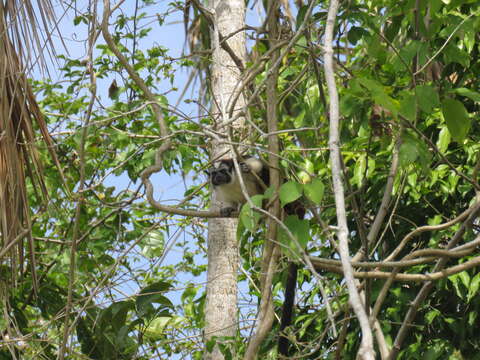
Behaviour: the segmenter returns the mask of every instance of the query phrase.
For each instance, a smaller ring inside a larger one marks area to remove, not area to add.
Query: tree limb
[[[330,101],[329,111],[330,127],[329,145],[336,210],[337,216],[338,228],[337,235],[339,239],[339,249],[345,281],[347,285],[349,296],[349,301],[352,308],[359,321],[362,333],[362,338],[360,347],[358,351],[358,355],[360,359],[369,360],[374,360],[375,356],[372,331],[364,308],[355,284],[353,269],[350,262],[348,242],[348,229],[346,216],[345,203],[343,184],[341,173],[341,157],[339,143],[339,105],[338,94],[335,82],[333,63],[333,51],[332,44],[334,32],[335,21],[339,5],[337,0],[331,0],[330,2],[325,31],[324,48],[324,69]]]

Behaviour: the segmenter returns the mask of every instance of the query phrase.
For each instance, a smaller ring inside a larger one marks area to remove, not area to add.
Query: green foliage
[[[471,121],[467,112],[463,104],[457,100],[451,99],[445,99],[442,104],[442,111],[449,131],[453,139],[460,143],[463,142],[469,131],[471,126]]]
[[[309,233],[309,224],[307,220],[301,220],[296,216],[290,215],[283,221],[287,229],[281,228],[279,230],[279,234],[278,238],[282,246],[282,251],[289,257],[295,261],[302,258],[302,252],[306,247],[310,238]]]
[[[261,218],[261,214],[254,210],[248,201],[242,208],[239,215],[239,220],[244,227],[249,231],[253,231]],[[251,198],[251,203],[257,208],[261,208],[264,197],[263,195],[256,195]]]
[[[325,187],[323,183],[320,179],[316,178],[314,179],[313,179],[311,183],[306,183],[304,186],[304,192],[307,198],[317,205],[320,205],[322,201],[325,189]]]
[[[281,186],[279,190],[279,196],[282,207],[283,206],[294,201],[298,199],[302,196],[302,186],[299,184],[293,181],[289,181],[281,185]]]

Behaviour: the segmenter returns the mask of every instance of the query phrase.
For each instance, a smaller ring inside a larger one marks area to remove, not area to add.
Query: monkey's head
[[[234,165],[232,159],[223,159],[215,163],[214,166],[207,170],[206,171],[207,175],[208,175],[211,182],[213,186],[218,186],[231,183],[234,175],[233,170],[234,172]]]

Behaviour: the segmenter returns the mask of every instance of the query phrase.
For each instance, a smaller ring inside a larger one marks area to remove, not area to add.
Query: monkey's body
[[[240,206],[246,202],[245,192],[242,189],[239,178],[232,159],[222,159],[214,163],[213,167],[206,171],[210,179],[216,199],[221,202],[223,206],[220,210],[221,215],[226,217],[231,216],[233,212],[238,211]],[[250,157],[238,162],[240,172],[246,192],[250,197],[255,195],[262,194],[269,185],[269,173],[268,166],[262,161],[254,157]],[[285,286],[285,297],[280,326],[280,330],[281,334],[279,338],[278,347],[279,354],[287,357],[289,352],[289,339],[282,333],[291,323],[293,314],[298,265],[291,263],[288,270],[289,274]],[[305,208],[299,200],[297,200],[284,206],[285,213],[289,215],[295,215],[303,219],[305,212]]]
[[[245,194],[242,190],[241,184],[232,159],[222,159],[215,163],[213,167],[207,171],[216,196],[216,199],[222,203],[221,212],[223,216],[230,216],[232,212],[239,210],[239,207],[247,201]],[[268,186],[269,181],[268,176],[268,169],[262,161],[256,158],[250,157],[238,162],[245,190],[249,197],[264,193],[264,186]]]

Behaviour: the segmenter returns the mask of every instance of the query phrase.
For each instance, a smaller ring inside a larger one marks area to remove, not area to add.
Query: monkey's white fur
[[[263,189],[258,180],[259,177],[264,165],[261,161],[255,158],[249,158],[244,161],[244,166],[240,166],[240,171],[246,191],[249,197],[263,193]],[[237,171],[233,168],[232,175],[232,179],[230,183],[219,186],[216,186],[217,195],[217,199],[227,205],[232,206],[242,204],[247,201],[244,193],[242,190]],[[251,174],[256,172],[257,176]]]
[[[244,204],[247,200],[244,192],[242,188],[238,174],[231,159],[224,159],[217,162],[209,173],[214,189],[216,199],[222,203],[221,210],[224,214],[230,214],[231,212],[239,210],[240,205]],[[257,158],[251,157],[238,162],[245,190],[249,197],[264,193],[264,185],[268,185],[264,175],[268,173],[263,162]],[[228,181],[225,181],[223,175],[225,171],[228,172],[229,177]],[[214,182],[220,182],[216,186]],[[221,177],[220,181],[216,180]],[[263,180],[264,184],[260,184]]]

